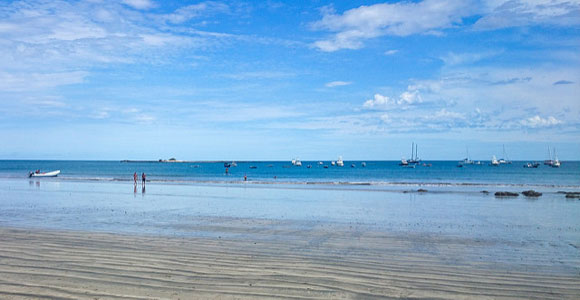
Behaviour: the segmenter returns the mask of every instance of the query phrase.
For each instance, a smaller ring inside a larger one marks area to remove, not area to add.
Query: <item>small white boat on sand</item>
[[[55,177],[59,175],[60,174],[60,170],[54,170],[56,171],[46,172],[39,172],[41,171],[31,172],[29,173],[29,177]]]

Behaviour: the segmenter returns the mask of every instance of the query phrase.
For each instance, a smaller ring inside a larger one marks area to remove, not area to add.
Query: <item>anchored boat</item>
[[[49,172],[40,172],[38,169],[37,171],[29,173],[29,177],[55,177],[59,175],[60,174],[60,170],[57,170]]]

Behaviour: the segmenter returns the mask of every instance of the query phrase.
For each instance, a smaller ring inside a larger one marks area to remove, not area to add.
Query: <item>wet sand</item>
[[[177,299],[314,298],[335,299],[340,298],[485,299],[578,299],[580,295],[580,278],[578,256],[556,264],[541,264],[543,252],[530,254],[520,261],[501,262],[493,258],[496,253],[484,251],[489,257],[480,258],[477,249],[484,248],[495,242],[433,235],[393,234],[342,226],[321,225],[306,231],[293,231],[277,224],[278,231],[254,231],[246,228],[248,238],[241,239],[220,237],[172,237],[148,235],[131,235],[73,231],[55,231],[31,229],[0,228],[0,299]]]

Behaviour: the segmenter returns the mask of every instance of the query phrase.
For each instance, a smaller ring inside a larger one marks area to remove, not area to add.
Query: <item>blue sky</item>
[[[492,155],[502,156],[502,144],[511,159],[547,159],[548,147],[556,147],[559,159],[580,159],[580,0],[402,1],[365,1],[363,5],[347,1],[262,1],[165,1],[143,0],[107,1],[1,1],[0,13],[0,159],[153,159],[174,157],[190,160],[288,160],[296,156],[306,160],[334,159],[341,154],[346,160],[397,159],[410,155],[411,142],[419,143],[419,155],[424,159],[463,159],[467,147],[472,158],[489,160]]]

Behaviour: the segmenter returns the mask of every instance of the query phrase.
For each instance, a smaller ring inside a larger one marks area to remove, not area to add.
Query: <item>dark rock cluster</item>
[[[522,194],[527,197],[537,197],[542,196],[542,193],[534,191],[535,190],[526,190],[528,191],[523,191]]]
[[[516,197],[520,195],[518,193],[510,192],[504,191],[506,192],[496,192],[494,195],[497,197]]]

